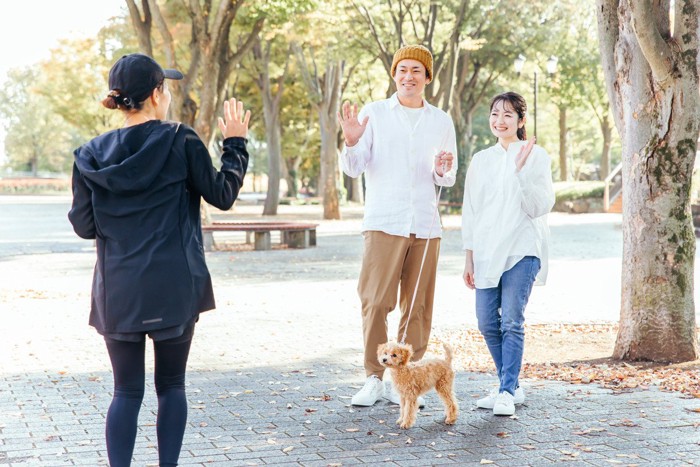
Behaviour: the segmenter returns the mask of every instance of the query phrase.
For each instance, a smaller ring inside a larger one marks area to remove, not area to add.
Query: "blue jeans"
[[[506,391],[512,394],[519,385],[518,379],[521,367],[524,347],[524,311],[530,295],[535,278],[540,269],[540,259],[533,256],[526,256],[510,269],[503,273],[497,287],[482,289],[476,289],[476,312],[479,329],[484,338],[495,364],[500,383],[499,392]]]

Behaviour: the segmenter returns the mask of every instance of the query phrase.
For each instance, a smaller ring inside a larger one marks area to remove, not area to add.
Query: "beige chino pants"
[[[412,345],[414,352],[413,361],[419,361],[426,352],[431,330],[433,304],[440,239],[434,238],[430,240],[427,254],[414,306],[408,324],[407,319],[414,292],[427,239],[418,239],[412,234],[409,238],[387,234],[379,231],[366,231],[364,235],[364,253],[358,288],[358,292],[362,306],[364,345],[364,365],[367,376],[375,375],[382,379],[384,371],[377,358],[377,346],[388,341],[388,315],[396,306],[398,296],[400,300],[401,317],[396,341],[401,341],[404,329],[408,326],[405,342]]]

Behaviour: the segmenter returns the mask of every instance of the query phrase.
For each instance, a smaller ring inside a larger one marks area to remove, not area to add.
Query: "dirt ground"
[[[611,358],[617,334],[617,324],[538,324],[526,326],[526,339],[522,378],[529,380],[555,380],[581,384],[597,384],[615,391],[623,391],[656,385],[664,390],[679,392],[689,398],[700,398],[700,360],[676,364],[657,364],[646,362],[622,362]],[[492,361],[482,337],[477,329],[468,329],[457,332],[448,332],[433,336],[431,343],[432,350],[439,354],[439,342],[446,342],[453,347],[455,354],[455,369],[491,373],[495,370]]]

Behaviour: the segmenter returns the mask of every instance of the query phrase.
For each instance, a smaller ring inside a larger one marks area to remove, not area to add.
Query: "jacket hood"
[[[133,194],[143,191],[149,187],[162,170],[171,151],[178,127],[178,123],[153,120],[140,125],[111,131],[97,137],[74,151],[75,162],[78,169],[85,178],[109,191],[119,194]]]

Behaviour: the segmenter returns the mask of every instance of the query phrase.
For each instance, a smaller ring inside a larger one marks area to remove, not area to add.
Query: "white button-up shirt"
[[[365,106],[357,117],[361,123],[366,115],[369,119],[365,132],[356,145],[344,148],[340,156],[341,169],[349,176],[355,178],[365,172],[366,187],[363,231],[376,230],[392,235],[407,237],[414,232],[418,238],[432,238],[441,237],[441,227],[439,219],[435,185],[450,187],[454,185],[457,166],[455,129],[451,117],[443,111],[429,104],[424,99],[421,114],[414,126],[395,94],[388,99],[371,103]],[[444,150],[455,156],[451,170],[441,177],[436,174],[434,164],[435,155]]]
[[[543,148],[536,144],[521,171],[516,173],[515,158],[525,142],[510,143],[507,152],[499,143],[474,155],[466,175],[462,216],[462,227],[463,249],[473,251],[475,286],[479,289],[497,287],[503,273],[511,268],[526,255],[540,258],[541,268],[535,283],[541,285],[545,283],[548,270],[548,252],[549,230],[546,219],[555,202],[551,173],[551,159]]]

